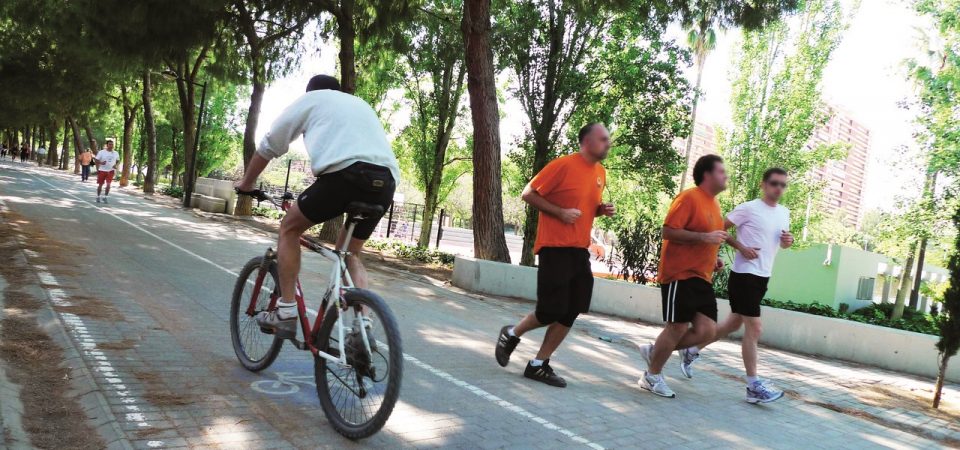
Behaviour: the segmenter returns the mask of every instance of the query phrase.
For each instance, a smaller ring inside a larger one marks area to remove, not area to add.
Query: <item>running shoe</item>
[[[269,334],[273,334],[283,339],[291,339],[296,337],[296,328],[297,316],[293,316],[289,318],[279,318],[277,309],[272,311],[262,311],[256,316],[256,320],[262,332]]]
[[[761,381],[757,381],[749,384],[746,389],[746,401],[751,404],[764,403],[769,403],[778,400],[784,395],[783,391],[768,387]]]
[[[101,203],[101,198],[102,197],[98,196],[96,198],[96,203]]]
[[[649,369],[651,363],[651,359],[652,353],[654,346],[653,344],[647,344],[643,345],[640,345],[639,348],[640,353],[646,364],[648,369]]]
[[[512,325],[508,325],[501,328],[496,346],[495,353],[496,360],[501,367],[505,367],[508,365],[510,357],[512,353],[519,343],[521,339],[516,336],[510,336],[508,332],[512,327]]]
[[[641,388],[659,396],[670,398],[675,398],[676,396],[675,392],[670,389],[661,375],[650,375],[645,371],[643,375],[638,382]]]
[[[104,204],[108,203],[108,196],[104,196],[102,201],[103,201]]]
[[[533,366],[529,361],[524,373],[525,377],[553,386],[560,387],[566,387],[567,385],[566,381],[562,378],[556,375],[549,363],[549,359],[545,359],[541,366]]]
[[[691,379],[693,376],[692,366],[695,361],[700,357],[699,353],[690,352],[688,347],[688,349],[682,349],[677,351],[681,359],[680,364],[680,368],[682,373],[686,378]]]

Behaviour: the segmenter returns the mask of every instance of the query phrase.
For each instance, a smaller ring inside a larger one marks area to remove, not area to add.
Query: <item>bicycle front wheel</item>
[[[315,357],[315,373],[318,396],[324,413],[336,431],[351,439],[361,439],[372,435],[381,429],[392,412],[399,395],[403,369],[403,356],[401,339],[397,323],[391,311],[382,298],[372,292],[361,289],[351,289],[345,293],[343,299],[347,307],[344,316],[344,348],[347,358],[347,366],[331,362],[321,357]],[[317,334],[316,344],[318,348],[332,355],[339,355],[340,348],[337,321],[342,311],[331,305]],[[359,327],[365,327],[369,345],[364,344]]]
[[[252,371],[260,371],[271,365],[281,350],[283,340],[269,334],[263,333],[256,321],[256,315],[260,312],[268,309],[272,295],[279,295],[279,283],[276,261],[271,261],[255,303],[253,314],[248,314],[248,310],[263,257],[257,257],[250,260],[242,269],[236,282],[231,304],[230,329],[233,346],[238,359],[245,368]]]

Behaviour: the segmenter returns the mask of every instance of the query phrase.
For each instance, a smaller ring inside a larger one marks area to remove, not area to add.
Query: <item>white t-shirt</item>
[[[96,156],[96,160],[102,163],[97,170],[105,172],[113,171],[119,156],[118,152],[114,151],[108,151],[104,149],[99,151]]]
[[[780,238],[782,231],[788,231],[790,226],[790,211],[783,205],[769,206],[760,199],[756,199],[739,205],[726,216],[737,228],[737,240],[745,246],[754,249],[759,256],[751,261],[738,252],[736,254],[732,270],[738,273],[747,273],[763,277],[770,277],[776,255],[780,247]]]
[[[285,109],[272,125],[270,130],[259,142],[257,153],[268,160],[285,154],[289,148],[289,144],[303,134],[305,148],[311,159],[311,170],[316,175],[338,171],[358,162],[365,162],[389,168],[396,182],[400,180],[399,166],[376,112],[363,100],[355,96],[334,90],[319,90],[306,93]]]

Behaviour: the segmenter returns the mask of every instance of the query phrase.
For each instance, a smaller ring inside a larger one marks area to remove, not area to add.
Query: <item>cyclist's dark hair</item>
[[[339,81],[334,77],[327,75],[316,75],[311,78],[308,83],[306,89],[307,92],[318,90],[333,90],[340,91],[341,87]]]
[[[578,143],[582,144],[587,135],[593,130],[595,126],[602,125],[601,123],[597,122],[593,122],[585,125],[579,129],[578,134]]]
[[[693,170],[693,176],[695,185],[699,186],[703,182],[704,174],[713,170],[718,162],[722,164],[723,160],[720,156],[713,154],[709,154],[701,157],[695,163]]]
[[[766,170],[763,175],[762,181],[767,182],[771,176],[776,175],[781,175],[786,176],[788,175],[787,171],[781,168],[777,167],[773,167]]]

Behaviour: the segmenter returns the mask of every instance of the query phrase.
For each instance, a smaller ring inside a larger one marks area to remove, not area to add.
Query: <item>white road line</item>
[[[604,447],[540,417],[535,415],[520,407],[471,384],[454,377],[448,373],[438,369],[404,352],[404,359],[442,379],[447,381],[507,410],[541,425],[548,430],[556,431],[568,437],[575,442],[597,450],[603,450]],[[240,275],[210,260],[153,233],[101,207],[100,210],[140,231],[217,268],[235,277]],[[93,206],[93,204],[42,179],[35,176],[31,173],[32,177],[77,200]],[[308,314],[316,317],[316,313],[308,308]]]

